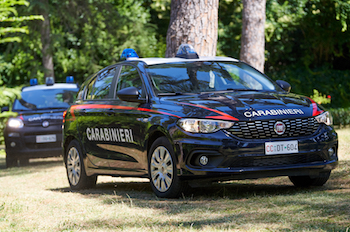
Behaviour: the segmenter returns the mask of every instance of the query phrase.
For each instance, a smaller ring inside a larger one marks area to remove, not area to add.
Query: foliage
[[[330,106],[334,108],[341,107],[345,108],[350,106],[350,84],[349,80],[350,76],[350,70],[333,70],[326,66],[310,70],[304,66],[295,65],[289,66],[282,70],[271,72],[271,71],[266,74],[275,80],[284,80],[290,83],[292,87],[292,92],[303,95],[310,96],[313,94],[313,90],[317,89],[320,93],[332,96],[331,97],[332,101]]]
[[[4,37],[5,35],[15,33],[24,33],[29,34],[28,26],[21,26],[20,22],[21,23],[25,21],[38,19],[40,20],[44,20],[42,16],[40,15],[18,16],[18,13],[15,7],[19,5],[29,6],[29,2],[24,0],[0,0],[0,22],[2,23],[0,29],[0,43],[13,42],[21,42],[21,37],[17,36],[10,36]]]
[[[333,109],[329,109],[330,112],[333,117],[333,124],[335,125],[339,125],[340,127],[344,127],[350,125],[350,107],[346,108],[341,108]]]
[[[313,90],[313,95],[310,96],[311,100],[312,99],[319,104],[330,104],[331,102],[331,96],[329,95],[326,96],[326,95],[319,93],[320,92],[316,89]]]
[[[64,82],[66,76],[72,75],[80,83],[90,75],[102,68],[118,61],[122,50],[128,47],[134,48],[140,56],[156,56],[158,49],[155,36],[155,26],[150,24],[150,15],[149,10],[144,8],[141,0],[134,1],[132,0],[93,0],[89,1],[79,0],[70,1],[50,0],[50,7],[51,38],[54,57],[55,77],[58,82]],[[43,75],[40,34],[40,25],[32,22],[27,22],[26,25],[32,32],[30,36],[26,35],[22,36],[23,43],[19,44],[15,43],[0,47],[4,51],[0,57],[0,63],[4,63],[0,68],[0,74],[5,83],[13,85],[19,85],[24,83],[28,83],[30,78],[36,77],[39,79],[39,83],[43,83]],[[36,0],[31,2],[30,8],[22,8],[20,13],[27,14],[38,11],[38,7],[41,7],[40,2]]]
[[[8,106],[10,110],[12,108],[12,104],[16,98],[20,96],[20,89],[19,87],[15,88],[9,88],[2,86],[0,86],[0,108],[7,106]],[[12,117],[17,115],[17,113],[9,111],[5,111],[0,113],[0,144],[3,144],[4,142],[3,132],[6,122],[9,117]]]

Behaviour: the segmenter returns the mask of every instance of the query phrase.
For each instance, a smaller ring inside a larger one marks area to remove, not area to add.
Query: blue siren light
[[[74,77],[72,76],[67,76],[66,79],[66,83],[74,83]]]
[[[139,58],[139,57],[134,49],[128,48],[126,49],[124,49],[121,55],[120,59],[123,60],[134,59]]]
[[[38,80],[36,78],[32,78],[31,80],[30,78],[30,86],[33,86],[38,85]]]
[[[53,77],[46,77],[46,80],[45,81],[47,86],[55,85],[54,84],[55,82]]]
[[[188,44],[181,44],[177,52],[176,57],[190,59],[198,59],[199,57],[195,50],[194,50],[193,46],[192,46]]]

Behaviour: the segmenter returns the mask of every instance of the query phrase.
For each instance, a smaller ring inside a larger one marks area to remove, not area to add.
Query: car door
[[[80,132],[82,144],[85,151],[90,162],[95,167],[100,168],[109,169],[109,163],[108,161],[112,155],[106,149],[106,144],[110,143],[108,134],[106,134],[106,128],[110,127],[113,120],[111,120],[111,115],[108,110],[113,101],[114,94],[111,88],[115,81],[114,78],[116,74],[116,67],[114,66],[103,70],[96,75],[88,85],[84,103],[76,107],[77,114],[79,115],[78,124],[79,122],[78,128]]]
[[[120,174],[133,175],[138,176],[147,174],[147,152],[145,149],[146,132],[150,126],[148,121],[149,115],[149,105],[146,100],[147,99],[147,95],[143,81],[136,66],[130,65],[120,65],[120,73],[117,80],[115,93],[123,89],[130,87],[135,87],[138,89],[140,102],[130,102],[124,101],[118,98],[117,93],[115,95],[113,111],[114,119],[111,129],[113,142],[107,147],[114,152],[113,153],[110,159],[110,167]]]

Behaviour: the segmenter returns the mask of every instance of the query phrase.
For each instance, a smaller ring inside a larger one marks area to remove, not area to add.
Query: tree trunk
[[[251,65],[260,71],[264,73],[265,53],[265,31],[266,9],[266,0],[243,0],[243,17],[241,45],[240,60],[245,62]]]
[[[42,59],[44,70],[44,77],[54,77],[54,73],[53,56],[51,47],[51,43],[50,34],[51,36],[50,29],[49,9],[49,5],[48,0],[40,0],[41,4],[40,9],[40,14],[44,16],[44,21],[42,21],[41,31],[42,55]]]
[[[217,41],[218,33],[217,34],[218,20],[218,8],[219,0],[172,0],[171,5],[170,23],[168,28],[166,42],[167,42],[166,57],[174,57],[180,44],[191,44],[200,56],[216,56]]]

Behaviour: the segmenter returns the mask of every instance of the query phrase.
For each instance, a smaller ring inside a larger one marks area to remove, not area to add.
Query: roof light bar
[[[181,44],[177,52],[176,57],[188,59],[198,59],[199,57],[195,50],[194,49],[192,45],[188,44]]]
[[[31,79],[30,80],[30,86],[33,86],[38,85],[38,81],[37,78],[33,78]]]
[[[74,83],[74,77],[72,76],[67,76],[66,79],[66,83]]]
[[[139,57],[134,49],[128,48],[126,49],[124,49],[121,55],[120,60],[126,60],[139,58]]]

